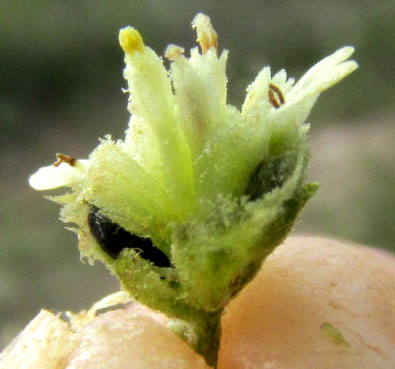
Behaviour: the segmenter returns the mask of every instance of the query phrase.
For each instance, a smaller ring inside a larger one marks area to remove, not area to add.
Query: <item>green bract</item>
[[[219,331],[219,316],[229,300],[255,275],[263,260],[286,236],[298,212],[317,189],[317,184],[304,184],[309,155],[307,140],[308,125],[304,122],[320,93],[333,85],[357,68],[355,61],[347,61],[353,51],[353,47],[344,47],[315,65],[295,85],[293,79],[288,79],[283,69],[272,77],[269,67],[264,68],[247,90],[247,96],[241,110],[226,103],[226,70],[227,50],[218,55],[217,36],[206,16],[199,14],[194,21],[201,49],[193,48],[189,58],[183,55],[184,49],[170,45],[165,54],[171,61],[170,71],[166,70],[160,57],[144,43],[139,33],[130,27],[120,30],[120,43],[125,52],[125,77],[128,83],[130,120],[125,140],[115,142],[106,136],[85,162],[61,154],[56,166],[42,168],[29,179],[35,189],[44,190],[65,186],[72,187],[72,193],[54,199],[63,204],[62,220],[76,224],[82,256],[100,260],[119,278],[123,288],[137,300],[174,318],[170,326],[205,357],[208,363],[215,364]],[[161,268],[139,256],[139,252],[126,247],[116,259],[103,251],[91,234],[87,218],[93,205],[106,217],[132,234],[151,239],[154,245],[165,253],[172,263],[170,268]]]

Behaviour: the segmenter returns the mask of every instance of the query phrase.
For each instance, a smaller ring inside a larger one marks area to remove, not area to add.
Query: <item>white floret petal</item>
[[[77,160],[73,166],[65,162],[60,163],[57,167],[53,165],[40,168],[37,172],[30,176],[29,181],[30,186],[37,190],[50,190],[62,187],[75,187],[82,183],[85,175],[87,160]]]
[[[223,52],[219,58],[215,50],[211,49],[203,55],[199,53],[197,48],[191,50],[191,57],[187,58],[180,56],[173,61],[170,72],[175,90],[175,97],[182,130],[185,134],[192,152],[197,157],[211,132],[225,121],[226,97],[226,64],[228,52]]]
[[[337,83],[358,68],[358,64],[353,60],[348,60],[354,51],[353,47],[347,46],[340,49],[323,59],[308,70],[300,80],[294,85],[294,78],[286,79],[286,74],[285,70],[281,70],[271,78],[270,67],[264,67],[255,80],[247,89],[247,95],[242,108],[242,114],[246,120],[263,127],[276,122],[278,124],[285,121],[292,122],[303,129],[305,126],[305,121],[320,94]],[[269,84],[271,83],[278,87],[282,92],[284,97],[285,103],[277,108],[270,104],[268,96]]]
[[[348,60],[354,51],[354,47],[347,46],[338,50],[320,61],[307,71],[304,75],[295,85],[288,94],[288,99],[290,103],[294,100],[299,100],[305,97],[317,94],[319,94],[337,83],[358,68],[358,66],[356,62],[352,60]]]
[[[256,109],[262,109],[262,105],[268,105],[267,99],[268,101],[267,94],[268,96],[269,83],[271,79],[271,72],[270,67],[266,66],[259,72],[256,78],[247,88],[247,93],[245,101],[242,107],[242,115],[246,116]]]

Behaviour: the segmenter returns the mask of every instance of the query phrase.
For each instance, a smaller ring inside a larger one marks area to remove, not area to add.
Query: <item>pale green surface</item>
[[[125,140],[112,141],[109,136],[102,140],[86,161],[78,160],[51,165],[40,169],[29,178],[30,185],[37,190],[52,190],[64,186],[72,189],[72,194],[53,198],[56,202],[65,204],[62,210],[62,220],[76,225],[82,257],[103,262],[119,279],[123,288],[136,300],[183,323],[181,327],[174,323],[171,328],[202,356],[210,366],[215,366],[220,334],[220,316],[229,301],[258,271],[263,260],[288,234],[299,211],[319,187],[315,184],[304,184],[309,158],[307,135],[310,126],[305,121],[320,94],[347,76],[357,68],[355,61],[349,59],[354,51],[352,47],[343,47],[314,65],[296,82],[282,70],[272,76],[270,68],[265,67],[249,87],[241,110],[226,104],[226,52],[218,57],[217,36],[207,16],[200,14],[194,20],[201,49],[192,49],[189,58],[180,53],[181,48],[169,47],[165,54],[171,61],[170,74],[166,69],[161,58],[144,43],[139,33],[131,27],[120,29],[119,40],[125,54],[124,76],[128,84],[130,121]],[[158,268],[154,263],[140,257],[138,251],[125,249],[113,260],[95,242],[87,219],[92,206],[100,209],[100,213],[132,234],[151,239],[154,245],[166,253],[172,264],[171,268]],[[279,103],[272,102],[274,89]]]
[[[375,2],[361,1],[357,8],[354,2],[308,1],[293,2],[227,1],[225,9],[219,1],[180,2],[124,1],[115,2],[106,1],[67,3],[56,1],[34,1],[3,0],[2,4],[0,76],[3,88],[0,101],[2,193],[8,195],[0,201],[2,216],[0,237],[3,251],[0,270],[3,281],[0,292],[0,314],[3,344],[20,329],[44,306],[55,310],[80,309],[117,288],[117,284],[98,263],[94,268],[79,263],[75,235],[64,230],[62,224],[57,221],[58,207],[27,188],[26,179],[39,165],[55,160],[54,152],[63,152],[85,158],[97,143],[97,138],[111,132],[115,138],[122,137],[128,117],[125,108],[126,97],[118,90],[124,83],[120,71],[122,67],[122,53],[116,44],[118,28],[132,23],[144,34],[146,42],[159,52],[171,41],[190,46],[196,37],[186,28],[196,11],[204,11],[211,15],[221,38],[220,45],[232,51],[228,64],[230,100],[240,107],[245,88],[262,65],[271,64],[275,71],[286,65],[297,78],[305,68],[341,45],[352,44],[357,48],[357,59],[363,67],[339,87],[327,94],[314,111],[312,117],[313,164],[308,177],[321,182],[321,188],[304,213],[296,229],[313,234],[320,233],[393,249],[395,240],[394,227],[394,196],[395,180],[393,168],[394,104],[393,60],[394,8],[392,0]]]

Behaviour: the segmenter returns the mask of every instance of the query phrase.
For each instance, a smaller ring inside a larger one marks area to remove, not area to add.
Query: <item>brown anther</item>
[[[218,48],[218,36],[212,25],[209,17],[201,13],[197,14],[192,23],[192,27],[197,30],[197,41],[200,45],[202,52],[202,54],[206,54],[213,47],[217,52]]]
[[[270,82],[268,93],[269,101],[276,109],[278,108],[285,103],[285,100],[283,95],[281,91],[278,87],[271,83]]]
[[[76,163],[77,159],[71,156],[66,155],[64,154],[58,153],[56,154],[57,158],[57,160],[54,164],[53,163],[54,167],[58,167],[60,164],[64,162],[68,164],[73,167]]]

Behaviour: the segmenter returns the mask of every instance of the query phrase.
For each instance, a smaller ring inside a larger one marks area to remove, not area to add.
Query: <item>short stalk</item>
[[[221,320],[221,316],[223,309],[215,312],[200,311],[197,313],[191,314],[191,320],[185,321],[178,321],[171,326],[172,331],[189,344],[197,353],[203,357],[209,366],[216,368],[221,330],[220,324]]]

